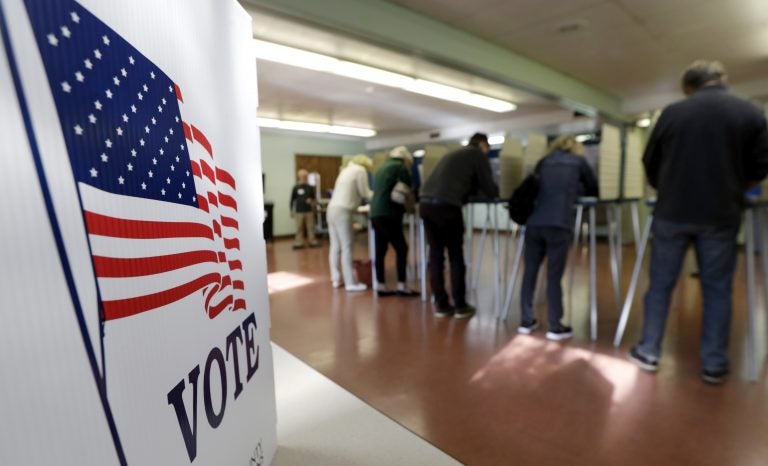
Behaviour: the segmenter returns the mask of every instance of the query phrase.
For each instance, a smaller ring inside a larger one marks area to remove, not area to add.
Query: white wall
[[[290,192],[296,181],[295,154],[340,156],[365,152],[365,145],[363,139],[346,139],[323,136],[307,135],[300,133],[269,130],[264,129],[261,134],[262,169],[265,175],[265,200],[274,202],[274,235],[295,234],[295,228],[294,222],[290,217],[289,206]]]

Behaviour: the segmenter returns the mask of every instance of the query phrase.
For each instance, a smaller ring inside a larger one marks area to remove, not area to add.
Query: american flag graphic
[[[209,319],[225,312],[246,309],[237,217],[236,179],[216,164],[214,145],[193,122],[185,121],[182,89],[149,59],[78,3],[68,0],[26,1],[54,99],[70,162],[77,185],[98,288],[102,320],[107,321],[124,318],[160,308],[198,293]]]

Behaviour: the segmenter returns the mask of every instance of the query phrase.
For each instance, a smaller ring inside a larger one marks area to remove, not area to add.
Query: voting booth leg
[[[635,246],[636,255],[639,256],[641,236],[640,228],[639,209],[638,207],[639,203],[638,201],[632,201],[630,204],[630,208],[632,220],[633,234],[633,238]]]
[[[645,253],[649,239],[653,217],[650,214],[647,219],[643,233],[639,243],[639,247],[628,289],[624,302],[614,339],[614,346],[619,347],[624,334],[639,280]]]
[[[508,271],[510,247],[510,242],[512,238],[513,234],[512,227],[513,229],[511,217],[508,217],[505,232],[505,243],[503,259],[503,273],[502,277],[508,277]]]
[[[523,225],[520,230],[517,247],[515,253],[515,257],[511,275],[509,276],[503,309],[504,317],[504,321],[507,321],[509,317],[510,309],[514,293],[515,284],[519,273],[524,248],[525,234],[525,228]]]
[[[754,257],[755,247],[754,241],[755,239],[755,207],[745,210],[745,224],[744,229],[746,241],[747,304],[748,308],[747,338],[746,352],[748,378],[752,382],[756,382],[758,377],[756,320],[755,272],[755,261]]]
[[[597,302],[596,279],[596,261],[595,212],[595,206],[589,206],[589,258],[590,272],[589,276],[590,296],[590,334],[593,341],[597,339]]]
[[[371,219],[369,217],[368,222],[368,246],[371,265],[371,289],[375,290],[378,283],[376,275],[376,252],[375,233],[373,228]],[[376,296],[375,292],[373,296]]]
[[[573,298],[572,300],[574,278],[576,267],[580,257],[579,250],[579,245],[582,226],[583,214],[583,206],[579,204],[576,207],[576,217],[574,229],[573,250],[573,257],[570,263],[568,278],[567,293],[568,291],[568,301],[567,312],[572,314]],[[570,322],[570,314],[567,321]]]
[[[764,327],[768,324],[768,210],[764,207],[760,209],[760,222],[758,228],[761,248],[760,253],[762,265],[763,289],[763,305],[761,308],[764,328],[763,339],[768,338],[768,327]],[[760,358],[758,364],[758,369],[762,368],[764,360],[766,356],[766,346],[760,346]]]
[[[615,217],[616,225],[616,257],[618,274],[617,272],[617,288],[619,291],[617,294],[617,303],[621,303],[621,282],[623,258],[623,230],[622,226],[623,214],[623,205],[618,203],[616,205],[616,213]]]
[[[495,315],[499,316],[501,309],[500,282],[501,278],[499,234],[498,213],[498,204],[492,204],[493,210],[492,218],[493,238],[493,245],[492,243],[494,258],[494,297]]]
[[[618,254],[616,230],[617,225],[615,216],[616,212],[612,205],[608,205],[606,209],[608,224],[609,253],[610,261],[611,275],[615,298],[617,305],[621,302],[619,283]]]
[[[408,241],[409,253],[408,280],[414,280],[418,274],[418,262],[416,249],[415,232],[415,214],[408,214],[408,223],[409,243]]]
[[[477,257],[476,262],[472,268],[472,284],[471,291],[476,293],[478,285],[480,274],[484,257],[485,248],[491,217],[490,204],[486,204],[486,216],[483,225],[479,246],[476,255]]]
[[[470,203],[465,206],[465,225],[466,235],[465,253],[466,275],[466,289],[472,291],[472,280],[474,271],[472,269],[474,259],[473,255],[474,251],[474,206]]]

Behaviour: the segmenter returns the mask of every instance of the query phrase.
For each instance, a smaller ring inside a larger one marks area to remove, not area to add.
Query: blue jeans
[[[654,218],[652,227],[653,241],[650,269],[650,285],[645,297],[645,311],[642,338],[636,349],[643,355],[652,359],[658,359],[661,354],[661,347],[668,315],[671,296],[679,276],[686,251],[690,244],[694,245],[699,269],[703,298],[703,311],[700,354],[702,366],[706,370],[728,369],[729,363],[727,354],[732,312],[732,288],[737,256],[736,238],[738,233],[738,226],[720,227],[673,222]]]
[[[555,227],[546,227],[528,226],[525,233],[525,248],[524,253],[525,267],[521,291],[521,317],[522,323],[529,323],[535,318],[533,310],[533,299],[539,268],[546,255],[548,259],[547,268],[547,301],[549,330],[555,330],[562,327],[561,320],[563,316],[562,290],[561,283],[566,264],[568,252],[572,239],[572,233],[568,230]]]

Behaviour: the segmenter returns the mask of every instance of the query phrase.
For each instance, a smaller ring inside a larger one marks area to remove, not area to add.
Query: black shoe
[[[318,248],[322,247],[322,244],[320,243],[312,243],[308,246],[311,248]]]
[[[440,318],[448,318],[453,316],[455,311],[455,310],[452,306],[448,305],[443,307],[438,306],[436,310],[434,312],[435,317]]]
[[[530,321],[525,321],[521,323],[517,330],[518,333],[528,335],[530,334],[539,327],[539,323],[537,319],[533,319]]]
[[[454,317],[458,319],[471,318],[476,312],[476,308],[468,304],[463,305],[465,306],[457,307],[455,312]]]
[[[729,369],[710,370],[704,369],[701,374],[703,382],[710,384],[717,385],[724,383],[726,378],[729,373]]]
[[[405,289],[407,290],[396,290],[395,294],[400,297],[415,297],[420,296],[420,292],[413,290]]]
[[[658,372],[658,361],[645,356],[640,353],[637,349],[637,347],[633,347],[630,351],[628,355],[629,359],[634,362],[637,366],[646,371],[651,372]]]
[[[546,334],[546,339],[553,341],[560,341],[572,338],[572,328],[567,326],[561,326],[558,328],[549,330]]]
[[[303,245],[293,245],[292,248],[293,250],[304,249],[305,246]]]
[[[384,289],[386,290],[377,290],[376,292],[378,297],[386,297],[393,296],[397,293],[395,292],[396,291]]]

